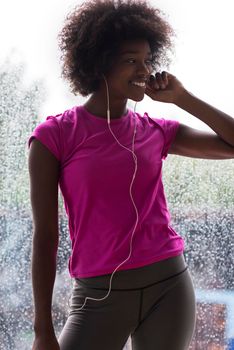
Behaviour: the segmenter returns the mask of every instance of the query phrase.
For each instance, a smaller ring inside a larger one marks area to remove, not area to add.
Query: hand
[[[146,94],[154,100],[157,101],[169,103],[176,103],[179,97],[185,90],[185,89],[181,82],[173,75],[165,71],[161,72],[163,73],[156,73],[155,76],[151,74],[150,81],[147,85],[145,92]]]
[[[59,344],[55,336],[54,335],[50,335],[44,336],[36,336],[33,343],[32,350],[60,350]]]

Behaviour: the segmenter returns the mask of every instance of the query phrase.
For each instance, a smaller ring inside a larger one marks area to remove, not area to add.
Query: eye
[[[146,63],[150,65],[154,64],[153,63],[153,59],[148,59],[147,61],[146,59]]]
[[[154,61],[153,59],[147,59],[146,61],[145,59],[145,64],[148,66],[152,66]],[[130,64],[134,64],[136,63],[136,59],[132,58],[130,58],[125,61],[125,62]]]
[[[131,59],[127,59],[126,62],[131,63],[135,63],[135,59],[129,58]]]

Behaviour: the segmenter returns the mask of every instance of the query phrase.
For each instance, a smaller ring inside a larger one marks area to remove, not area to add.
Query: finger
[[[153,75],[150,76],[149,86],[153,88],[154,89],[159,89],[159,84],[158,84],[155,76]]]
[[[156,73],[156,79],[158,84],[161,89],[163,89],[167,86],[164,85],[166,85],[164,81],[163,80],[161,73],[157,72],[159,73]]]
[[[168,75],[166,71],[163,71],[162,74],[162,78],[165,84],[168,85]]]

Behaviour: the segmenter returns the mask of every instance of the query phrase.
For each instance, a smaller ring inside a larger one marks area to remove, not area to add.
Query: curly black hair
[[[106,74],[110,70],[119,47],[123,41],[127,40],[146,39],[149,43],[153,57],[153,70],[160,69],[161,65],[168,65],[171,61],[169,53],[173,51],[174,46],[172,38],[176,36],[175,32],[167,21],[162,16],[162,11],[149,5],[146,1],[120,0],[89,0],[77,6],[66,16],[64,25],[61,31],[58,35],[58,41],[59,47],[62,53],[60,59],[62,62],[62,77],[66,79],[70,84],[72,94],[86,96],[98,90],[102,74]]]

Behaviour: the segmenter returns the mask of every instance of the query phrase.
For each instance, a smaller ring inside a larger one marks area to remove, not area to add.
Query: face
[[[152,56],[150,47],[148,41],[144,40],[138,40],[134,41],[125,41],[120,47],[118,53],[114,62],[111,70],[106,76],[107,81],[110,95],[115,98],[120,99],[131,99],[135,101],[141,101],[144,97],[147,82],[153,70],[152,67]]]

